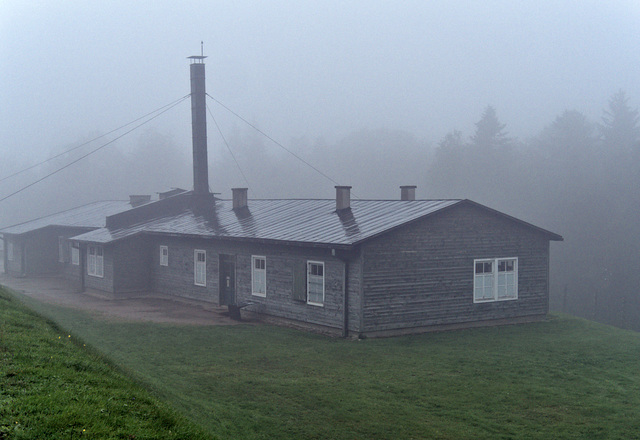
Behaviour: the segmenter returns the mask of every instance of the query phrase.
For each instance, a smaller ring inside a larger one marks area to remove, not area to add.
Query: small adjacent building
[[[78,248],[69,238],[82,233],[104,227],[106,223],[106,217],[132,208],[140,200],[133,195],[131,201],[102,201],[92,203],[58,213],[8,227],[0,231],[4,245],[3,253],[4,261],[4,269],[7,274],[14,276],[29,276],[48,275],[69,272],[70,276],[78,276],[78,270],[80,263]],[[151,199],[147,195],[146,202]]]

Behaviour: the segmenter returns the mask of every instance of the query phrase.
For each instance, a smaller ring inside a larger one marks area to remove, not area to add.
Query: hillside
[[[374,340],[346,341],[263,325],[243,325],[230,327],[180,326],[107,320],[78,311],[46,305],[22,298],[30,307],[56,321],[73,338],[78,337],[129,372],[155,394],[218,438],[267,439],[329,438],[334,439],[373,438],[438,438],[442,439],[583,438],[640,438],[640,335],[568,316],[551,316],[547,322]]]
[[[61,330],[51,323],[27,309],[0,287],[0,439],[63,439],[80,438],[103,439],[185,439],[206,439],[210,437],[142,388],[77,338]]]

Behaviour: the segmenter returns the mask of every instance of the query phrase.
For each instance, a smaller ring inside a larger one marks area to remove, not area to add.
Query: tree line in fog
[[[230,187],[249,187],[249,198],[334,197],[334,184],[353,185],[352,196],[362,198],[399,199],[399,185],[418,185],[417,198],[468,198],[562,235],[566,241],[551,243],[551,308],[640,331],[640,134],[638,110],[630,106],[624,92],[620,91],[611,97],[599,120],[593,121],[578,111],[568,110],[557,116],[533,138],[522,140],[510,135],[499,109],[488,106],[479,117],[473,134],[453,130],[435,144],[404,131],[384,128],[355,131],[334,142],[301,137],[288,140],[285,147],[326,175],[321,175],[286,151],[248,127],[236,126],[221,139],[210,123],[209,136],[210,184],[212,191],[230,198]],[[178,145],[170,135],[147,130],[130,144],[103,150],[13,198],[4,201],[0,207],[0,227],[97,200],[126,198],[130,194],[151,194],[175,187],[192,188],[191,145]],[[1,197],[69,162],[83,152],[75,151],[0,183]],[[0,178],[29,165],[6,157],[0,164]],[[71,147],[66,145],[52,151],[52,155]]]
[[[427,174],[429,187],[434,194],[445,196],[463,195],[563,235],[565,242],[552,243],[551,280],[552,287],[551,308],[626,328],[640,330],[640,148],[640,133],[638,110],[631,107],[624,92],[620,91],[611,97],[600,121],[592,121],[578,111],[568,110],[559,115],[535,137],[526,141],[520,141],[509,136],[505,125],[499,120],[493,107],[487,107],[476,125],[475,133],[467,139],[459,132],[453,131],[440,141]]]

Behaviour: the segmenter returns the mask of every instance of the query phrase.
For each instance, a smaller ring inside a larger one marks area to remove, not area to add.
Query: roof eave
[[[462,202],[488,211],[494,214],[510,220],[537,231],[547,236],[549,240],[554,241],[564,241],[564,238],[560,235],[522,220],[499,211],[474,201],[465,198]]]
[[[189,234],[162,232],[144,231],[143,234],[155,236],[212,240],[231,241],[249,243],[259,243],[264,244],[286,246],[309,247],[347,250],[351,250],[355,245],[355,243],[351,244],[340,243],[320,242],[297,241],[289,240],[271,239],[252,237],[215,236],[208,236],[196,234]]]

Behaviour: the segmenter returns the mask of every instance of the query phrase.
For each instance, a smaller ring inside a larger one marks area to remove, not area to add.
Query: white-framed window
[[[79,265],[80,255],[79,248],[77,243],[72,244],[71,253],[71,263],[74,265]]]
[[[88,275],[99,277],[104,277],[104,261],[103,250],[102,246],[92,246],[88,246],[87,259],[87,265]]]
[[[7,244],[7,257],[8,261],[13,261],[14,259],[14,246],[13,242],[9,241]]]
[[[168,266],[168,259],[169,257],[168,246],[162,245],[160,247],[160,253],[159,262],[160,266]]]
[[[315,261],[307,261],[307,304],[323,306],[324,302],[324,263]]]
[[[518,298],[518,257],[511,258],[483,259],[474,259],[474,303],[507,300],[513,300]]]
[[[206,286],[206,251],[202,250],[194,250],[194,284],[200,286]]]
[[[266,297],[266,256],[252,256],[252,295]]]

